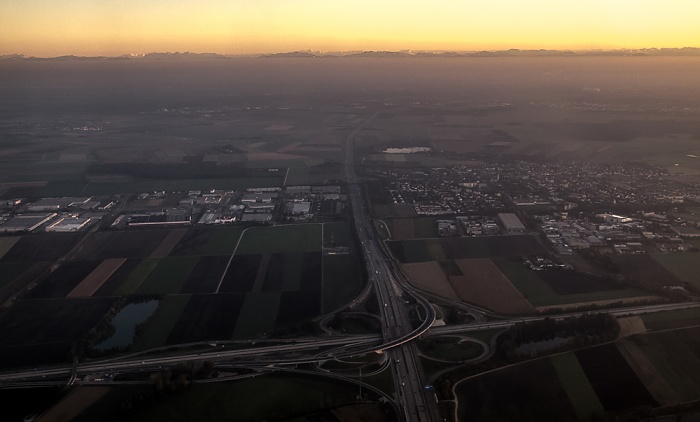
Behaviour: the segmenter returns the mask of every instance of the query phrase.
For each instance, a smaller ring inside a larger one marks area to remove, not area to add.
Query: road
[[[131,356],[127,358],[78,363],[68,365],[0,373],[0,382],[4,388],[10,385],[19,385],[28,381],[40,381],[44,378],[63,378],[72,382],[77,378],[88,374],[118,372],[133,370],[150,369],[172,365],[182,362],[198,360],[203,361],[223,361],[230,362],[235,359],[239,365],[264,366],[270,364],[285,364],[290,365],[316,362],[320,360],[336,357],[348,357],[361,351],[367,353],[382,347],[382,338],[377,335],[362,335],[358,336],[341,336],[322,339],[312,339],[268,346],[257,346],[244,349],[230,350],[219,348],[209,351],[173,354],[169,356]],[[328,353],[317,352],[320,348],[342,346],[342,352],[335,349]],[[291,358],[279,356],[285,354],[304,353],[307,357]]]
[[[421,367],[414,345],[411,341],[427,330],[435,319],[435,312],[431,305],[421,297],[407,290],[397,282],[393,269],[375,235],[373,224],[368,214],[355,170],[355,141],[357,136],[365,126],[371,122],[379,113],[376,113],[350,133],[346,142],[345,170],[348,187],[348,194],[355,224],[368,272],[369,281],[374,287],[379,301],[385,352],[389,354],[394,380],[397,402],[404,412],[402,419],[406,421],[438,421],[436,402],[432,393],[427,394]],[[425,308],[426,318],[418,328],[414,329],[408,313],[406,301],[409,297]]]
[[[496,321],[472,322],[467,324],[463,324],[435,327],[430,329],[430,334],[439,334],[462,333],[467,332],[503,328],[508,328],[516,323],[538,321],[543,320],[547,318],[560,320],[571,317],[577,317],[591,313],[606,313],[615,317],[621,317],[636,316],[651,313],[686,309],[700,307],[700,303],[689,302],[687,303],[676,303],[648,305],[619,308],[604,309],[592,311],[575,312],[563,314],[513,318]]]

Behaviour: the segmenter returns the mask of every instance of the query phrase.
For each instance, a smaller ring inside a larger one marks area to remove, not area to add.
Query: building
[[[526,229],[522,222],[519,219],[516,214],[512,213],[499,213],[498,218],[503,228],[509,233],[521,233],[526,231]]]
[[[90,217],[83,217],[65,216],[67,217],[62,217],[55,222],[48,226],[44,231],[51,232],[76,232],[81,230],[87,227],[91,223],[93,219]]]
[[[259,204],[253,203],[254,204],[247,205],[245,211],[245,213],[270,213],[274,210],[275,206],[274,204],[263,203]]]
[[[46,214],[25,214],[17,215],[0,225],[0,233],[4,232],[5,233],[28,232],[35,230],[55,217],[58,213],[48,213]]]
[[[242,221],[245,222],[270,222],[272,219],[272,215],[268,213],[247,213],[242,216]]]
[[[671,229],[673,231],[678,235],[682,237],[700,237],[700,230],[694,227],[688,226],[672,226]]]
[[[27,205],[26,210],[30,212],[57,211],[69,208],[89,209],[98,205],[100,201],[90,201],[91,197],[83,197],[79,198],[73,197],[61,197],[59,198],[45,198]]]
[[[311,202],[300,202],[298,203],[294,203],[292,207],[292,213],[296,215],[305,215],[310,213],[311,206]]]
[[[242,196],[241,202],[246,203],[255,203],[260,202],[265,203],[269,203],[278,198],[278,194],[274,192],[268,192],[264,193],[247,193]]]

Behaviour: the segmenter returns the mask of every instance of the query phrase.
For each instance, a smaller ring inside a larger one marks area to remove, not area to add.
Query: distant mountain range
[[[18,61],[41,60],[64,61],[89,60],[197,60],[228,59],[244,57],[261,58],[397,58],[424,57],[563,57],[596,56],[624,57],[633,56],[700,56],[700,48],[690,47],[683,48],[661,48],[605,50],[523,50],[517,49],[486,51],[468,51],[464,52],[454,51],[358,51],[332,52],[300,51],[283,53],[261,54],[242,54],[236,55],[209,53],[176,52],[135,54],[116,56],[76,56],[72,55],[44,58],[14,54],[0,56],[0,61]]]

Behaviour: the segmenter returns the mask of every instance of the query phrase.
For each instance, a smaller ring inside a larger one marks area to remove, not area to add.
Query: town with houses
[[[666,171],[653,166],[625,163],[541,162],[512,161],[487,163],[483,165],[412,169],[374,169],[374,175],[383,180],[394,205],[410,205],[414,216],[437,217],[439,236],[477,236],[507,234],[529,231],[536,232],[559,254],[572,254],[576,249],[603,248],[611,253],[677,252],[692,249],[684,240],[700,236],[697,222],[680,216],[684,206],[694,207],[700,197],[700,186],[679,183],[670,179]]]

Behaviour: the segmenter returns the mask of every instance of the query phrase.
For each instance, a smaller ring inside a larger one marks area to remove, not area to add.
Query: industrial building
[[[258,203],[260,202],[265,203],[269,203],[277,199],[278,195],[276,192],[268,192],[264,193],[247,193],[242,196],[241,202],[246,203]]]
[[[72,216],[68,216],[62,217],[55,222],[48,226],[45,230],[48,232],[74,232],[79,231],[87,227],[95,220],[91,217],[84,217]]]
[[[46,214],[23,214],[17,215],[0,225],[0,233],[30,232],[35,230],[55,217],[58,213],[48,213]]]
[[[292,207],[292,213],[296,215],[305,215],[310,213],[311,206],[311,202],[300,202],[298,203],[294,203]]]
[[[516,214],[512,213],[499,213],[498,218],[505,231],[509,233],[521,233],[526,231],[525,227]]]
[[[678,235],[682,237],[700,237],[700,230],[694,227],[690,226],[672,226],[671,229],[673,231]]]
[[[58,198],[43,198],[38,201],[27,205],[26,210],[30,212],[57,211],[72,208],[77,208],[85,210],[99,206],[99,201],[91,201],[92,197],[60,197]]]

